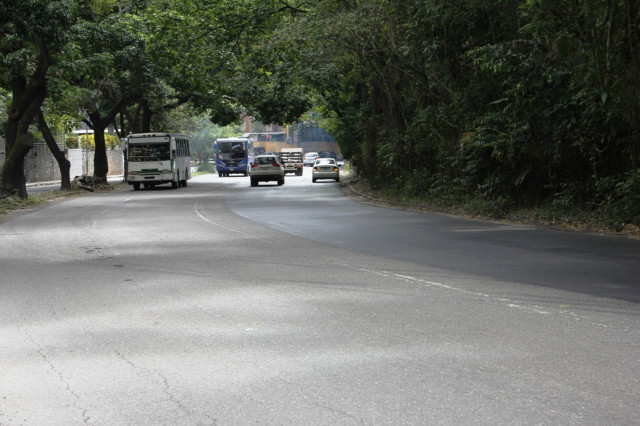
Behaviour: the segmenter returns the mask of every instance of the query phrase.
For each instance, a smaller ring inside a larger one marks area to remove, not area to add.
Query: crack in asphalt
[[[175,406],[187,416],[194,416],[198,414],[194,411],[187,408],[181,401],[171,390],[171,386],[167,377],[158,371],[143,367],[137,364],[132,360],[121,352],[117,350],[114,352],[118,357],[135,370],[137,375],[143,379],[148,379],[154,376],[158,378],[162,385],[162,391]],[[211,420],[211,424],[214,425],[218,424],[217,419],[211,417],[208,413],[204,413],[204,416]]]
[[[90,424],[91,416],[88,415],[88,409],[84,407],[80,404],[81,398],[77,392],[73,390],[69,380],[64,375],[56,366],[53,360],[47,354],[42,346],[38,343],[33,335],[26,326],[23,326],[23,331],[26,337],[26,341],[33,345],[36,349],[36,352],[48,367],[63,385],[64,390],[73,397],[73,406],[82,413],[82,417],[84,424]]]

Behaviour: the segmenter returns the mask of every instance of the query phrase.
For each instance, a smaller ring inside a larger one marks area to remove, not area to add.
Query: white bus
[[[133,186],[133,190],[139,190],[141,185],[146,189],[152,188],[156,185],[170,183],[172,188],[187,187],[187,182],[191,177],[189,137],[185,135],[165,133],[141,133],[139,134],[131,134],[124,140],[125,164],[125,174],[127,183]]]

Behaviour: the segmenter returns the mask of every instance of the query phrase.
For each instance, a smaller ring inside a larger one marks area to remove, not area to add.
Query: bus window
[[[170,149],[168,144],[164,145],[158,144],[131,144],[129,148],[128,157],[129,161],[137,162],[146,161],[165,161],[170,159]]]

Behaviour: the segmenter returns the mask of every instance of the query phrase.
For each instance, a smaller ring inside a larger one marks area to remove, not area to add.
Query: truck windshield
[[[170,149],[169,142],[165,144],[129,144],[128,160],[132,162],[155,161],[166,161],[171,159],[170,154]]]

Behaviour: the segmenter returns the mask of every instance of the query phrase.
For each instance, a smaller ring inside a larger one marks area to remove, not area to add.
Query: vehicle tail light
[[[338,171],[338,167],[335,167],[334,165],[333,171]]]
[[[315,168],[314,166],[313,171],[317,171],[318,170],[316,166]]]
[[[280,167],[280,164],[277,163],[273,163],[272,166],[275,167]]]
[[[259,166],[259,165],[255,163],[251,165],[251,168],[254,168]]]

